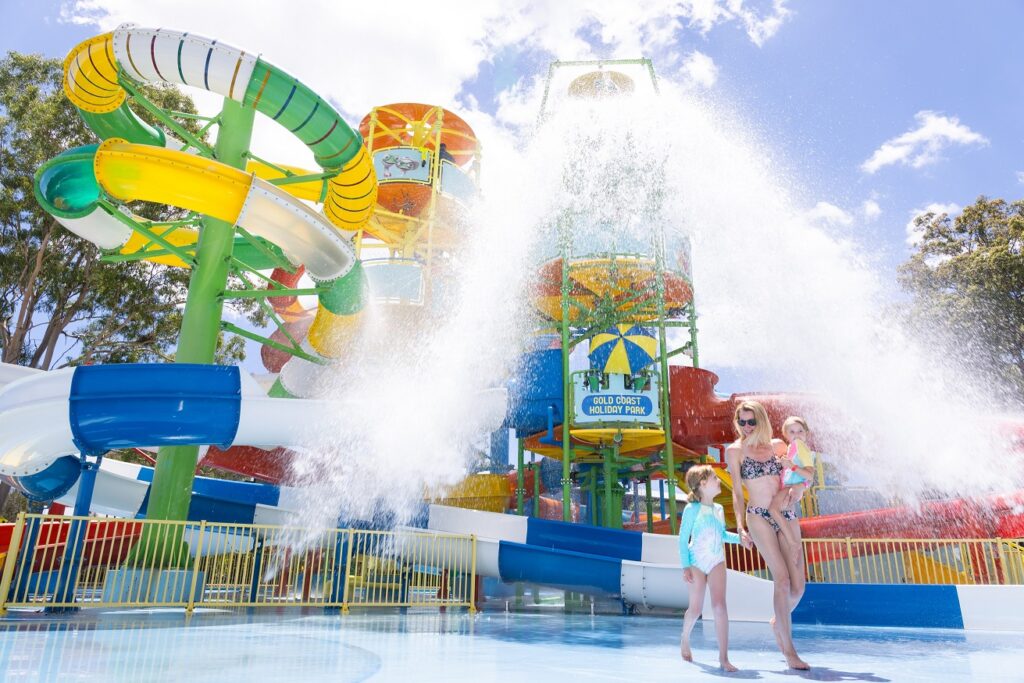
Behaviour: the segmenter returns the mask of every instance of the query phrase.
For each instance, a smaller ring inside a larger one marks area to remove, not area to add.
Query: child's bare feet
[[[693,661],[692,652],[690,648],[689,641],[688,637],[681,640],[681,645],[680,649],[682,658],[684,661],[691,662]]]
[[[720,668],[727,672],[737,672],[739,669],[733,665],[726,659],[724,660],[720,660]]]

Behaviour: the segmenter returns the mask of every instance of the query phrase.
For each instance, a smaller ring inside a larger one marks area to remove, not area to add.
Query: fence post
[[[16,521],[12,534],[3,569],[2,578],[0,578],[0,616],[6,616],[9,594],[26,522],[26,512],[19,512]]]
[[[202,557],[204,536],[206,524],[206,520],[201,520],[198,537],[196,544],[196,553],[192,568],[190,586],[186,611],[187,614],[191,614],[195,606],[195,593],[198,577],[200,561]]]
[[[256,603],[259,595],[259,583],[262,570],[265,539],[265,529],[255,530],[254,537],[254,552],[253,571],[250,584],[249,601],[252,605]]]
[[[995,541],[997,549],[1000,571],[999,573],[1001,584],[1006,585],[1010,583],[1009,576],[1009,570],[1003,544],[1003,539],[1000,537],[996,537]]]
[[[469,613],[472,614],[476,613],[476,581],[477,573],[476,568],[477,540],[475,535],[470,535],[471,549],[471,563],[470,598]]]
[[[15,602],[18,596],[21,596],[22,600],[27,600],[32,580],[32,567],[36,558],[37,546],[43,525],[43,516],[39,511],[43,508],[40,503],[29,501],[29,512],[26,516],[27,533],[23,536],[21,548],[19,550],[19,559],[22,564],[22,571],[19,572],[17,584],[15,588]],[[28,515],[32,515],[31,520]]]
[[[845,540],[849,574],[849,582],[854,584],[855,570],[855,566],[853,561],[852,544],[850,537],[846,537]]]
[[[344,566],[342,600],[341,610],[342,614],[349,614],[349,596],[350,592],[349,579],[351,572],[351,564],[354,541],[354,531],[351,527],[348,531],[348,538],[346,552],[346,560]]]

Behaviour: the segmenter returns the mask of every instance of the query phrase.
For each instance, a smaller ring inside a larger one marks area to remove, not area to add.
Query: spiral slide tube
[[[363,306],[365,283],[350,243],[351,236],[367,222],[376,204],[376,177],[360,138],[330,105],[295,78],[254,55],[207,38],[174,31],[124,26],[79,44],[65,59],[65,91],[91,129],[106,141],[98,147],[70,150],[43,166],[37,174],[36,193],[41,204],[67,228],[104,249],[130,255],[149,245],[151,238],[130,228],[131,222],[100,201],[105,196],[124,201],[147,200],[185,208],[238,225],[279,248],[292,263],[302,265],[326,292],[322,295],[306,351],[328,358],[341,352],[327,341],[354,325],[350,317]],[[281,170],[252,161],[251,176],[225,164],[179,151],[184,143],[140,120],[128,106],[126,87],[133,82],[163,82],[200,87],[266,114],[295,134],[312,151],[327,180],[298,183],[288,193],[264,179],[281,177]],[[194,230],[162,228],[153,231],[175,246],[191,246],[199,238]],[[271,267],[260,251],[239,240],[237,258],[254,268]],[[313,211],[295,196],[323,202],[323,215]],[[163,254],[152,259],[171,265],[186,265],[177,257]]]

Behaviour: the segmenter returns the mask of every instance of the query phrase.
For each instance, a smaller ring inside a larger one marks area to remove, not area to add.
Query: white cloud
[[[792,13],[786,6],[786,0],[772,0],[767,11],[762,12],[752,9],[748,0],[683,0],[680,4],[682,11],[682,15],[687,21],[687,25],[705,35],[720,22],[737,21],[743,25],[751,41],[760,47],[778,31]]]
[[[687,82],[703,87],[708,88],[714,85],[717,80],[718,74],[718,68],[711,57],[695,49],[685,60],[682,66],[682,72]]]
[[[742,22],[746,28],[748,37],[759,47],[763,46],[766,41],[775,35],[782,25],[791,14],[790,10],[785,6],[785,0],[773,0],[770,11],[763,14],[749,8],[749,3],[745,3],[744,0],[727,0],[729,11]]]
[[[861,207],[861,212],[866,220],[871,221],[875,220],[882,212],[882,210],[878,202],[873,199],[869,199],[864,201]]]
[[[912,210],[910,213],[910,219],[905,228],[906,232],[906,242],[908,246],[913,248],[920,244],[923,236],[923,230],[915,225],[915,220],[919,217],[931,212],[937,216],[943,214],[947,214],[951,216],[960,212],[962,207],[955,203],[930,203],[926,207]]]
[[[848,212],[836,205],[823,201],[819,201],[814,208],[804,213],[810,220],[832,226],[848,226],[852,224],[853,220],[853,216]]]
[[[732,16],[718,0],[688,0],[682,3],[686,8],[685,14],[688,21],[688,25],[695,28],[703,34],[707,33],[720,21],[727,20]]]
[[[885,142],[860,166],[862,171],[872,174],[885,166],[897,164],[918,168],[940,161],[942,149],[954,145],[970,145],[985,146],[990,142],[981,134],[960,123],[957,117],[946,116],[933,111],[923,110],[914,115],[919,126]]]
[[[1017,179],[1019,183],[1024,184],[1024,171],[1018,171],[1016,174]]]

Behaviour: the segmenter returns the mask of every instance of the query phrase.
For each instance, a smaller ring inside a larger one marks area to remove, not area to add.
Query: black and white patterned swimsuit
[[[761,461],[753,459],[748,456],[744,456],[740,469],[741,478],[746,479],[753,479],[768,476],[780,476],[783,470],[777,457],[773,455],[768,461]]]
[[[742,479],[747,480],[769,476],[780,477],[783,471],[781,464],[776,456],[772,455],[768,461],[759,461],[745,455],[741,463],[740,474]],[[746,508],[747,514],[756,514],[765,520],[777,533],[782,531],[767,508],[751,505]],[[785,519],[790,520],[798,519],[792,510],[783,510],[782,514]]]

